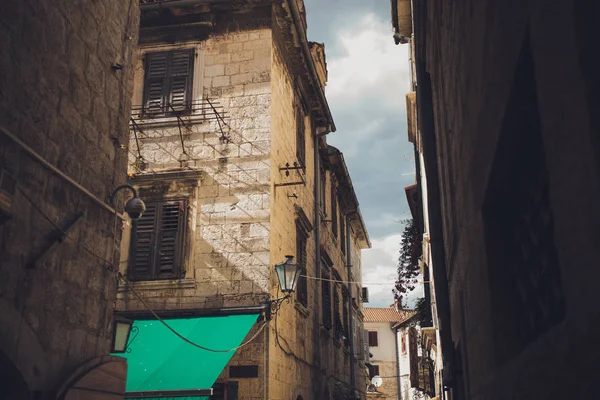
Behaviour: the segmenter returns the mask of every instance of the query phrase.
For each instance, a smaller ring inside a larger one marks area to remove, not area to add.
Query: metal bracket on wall
[[[303,172],[305,172],[305,167],[301,165],[294,161],[293,166],[288,163],[285,164],[285,167],[280,167],[278,171],[285,171],[285,176],[288,177],[290,176],[290,171],[295,171],[300,179],[300,181],[289,182],[273,184],[275,188],[279,187],[288,186],[302,185],[306,185],[306,181]]]
[[[62,230],[58,229],[49,234],[49,241],[47,245],[40,251],[38,255],[33,258],[27,265],[27,268],[33,269],[43,262],[47,256],[53,249],[64,241],[69,233],[74,229],[83,218],[86,214],[83,212],[78,213]]]

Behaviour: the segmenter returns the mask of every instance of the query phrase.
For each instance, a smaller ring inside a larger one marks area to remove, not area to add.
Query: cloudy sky
[[[326,93],[338,131],[328,136],[328,142],[342,150],[348,166],[372,243],[372,249],[363,251],[363,280],[370,290],[370,307],[386,307],[393,303],[391,289],[396,278],[396,266],[399,253],[400,237],[403,227],[400,221],[410,216],[403,188],[415,182],[413,150],[407,138],[405,98],[409,85],[408,45],[395,45],[392,36],[390,0],[305,0],[308,24],[308,40],[325,43],[329,78]]]

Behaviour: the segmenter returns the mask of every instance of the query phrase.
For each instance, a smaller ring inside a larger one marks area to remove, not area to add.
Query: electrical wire
[[[260,334],[267,324],[265,321],[261,326],[250,339],[236,347],[221,350],[219,349],[212,349],[198,344],[188,339],[182,335],[173,328],[167,323],[153,310],[148,305],[142,297],[129,285],[129,281],[119,272],[118,277],[124,282],[127,287],[138,299],[147,310],[150,311],[153,316],[169,330],[175,335],[185,342],[197,348],[207,351],[217,353],[223,353],[232,352],[247,345],[251,342]]]
[[[299,275],[308,279],[309,279],[321,281],[325,281],[337,283],[349,284],[370,285],[392,285],[395,283],[393,282],[373,282],[351,281],[346,281],[334,279],[316,277],[312,276],[304,275]]]

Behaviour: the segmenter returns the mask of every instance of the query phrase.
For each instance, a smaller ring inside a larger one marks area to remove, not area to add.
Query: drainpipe
[[[352,396],[354,396],[356,389],[355,364],[354,359],[355,351],[354,344],[354,340],[350,340],[351,357],[350,368],[350,376]],[[345,234],[346,248],[346,256],[347,270],[348,282],[352,281],[351,276],[352,267],[352,263],[351,248],[350,247],[351,243],[349,234]],[[349,283],[348,286],[348,290],[349,294],[348,299],[348,303],[349,311],[348,315],[349,321],[348,320],[349,331],[348,333],[354,332],[353,322],[352,287],[353,285]],[[350,220],[349,215],[346,215],[346,230],[348,233],[350,226]]]
[[[320,182],[320,165],[319,142],[320,138],[330,133],[330,127],[319,127],[314,137],[314,144],[313,148],[314,154],[314,208],[313,212],[315,255],[316,278],[321,278],[320,253],[320,221],[321,223],[320,206],[321,191]],[[315,360],[318,367],[321,368],[320,339],[320,309],[318,306],[313,310],[314,314],[315,334],[313,339],[316,347],[315,356]],[[320,289],[318,284],[317,293],[318,293]]]

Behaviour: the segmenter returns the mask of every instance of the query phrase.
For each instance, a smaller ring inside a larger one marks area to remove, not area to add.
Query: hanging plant
[[[419,261],[422,251],[421,235],[420,235],[417,227],[412,219],[403,221],[405,225],[402,237],[398,268],[398,278],[392,291],[397,302],[404,307],[407,307],[406,300],[407,295],[415,289],[418,282],[418,276],[420,272]]]

